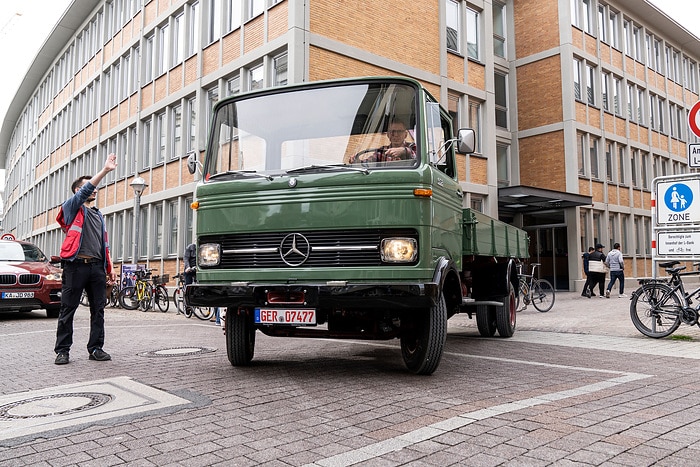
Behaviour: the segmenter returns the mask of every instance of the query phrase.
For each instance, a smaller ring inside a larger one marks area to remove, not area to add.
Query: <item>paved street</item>
[[[474,321],[463,315],[452,317],[443,362],[432,377],[416,377],[405,370],[398,341],[346,341],[269,338],[258,332],[253,366],[237,369],[228,364],[222,330],[214,324],[176,314],[108,309],[106,320],[106,348],[114,360],[98,362],[87,360],[87,308],[79,311],[70,365],[54,366],[55,320],[46,318],[44,311],[21,314],[0,314],[0,349],[2,353],[2,383],[0,391],[0,465],[176,465],[365,466],[532,465],[697,465],[700,454],[700,328],[683,325],[674,333],[681,338],[656,340],[642,336],[630,323],[628,298],[587,299],[574,292],[558,293],[553,310],[541,314],[531,307],[518,314],[518,328],[513,339],[479,337]]]

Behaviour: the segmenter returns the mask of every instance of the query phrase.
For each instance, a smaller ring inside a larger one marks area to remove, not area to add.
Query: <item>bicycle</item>
[[[516,311],[524,311],[530,303],[540,312],[547,312],[552,308],[555,301],[555,290],[551,283],[545,279],[540,279],[535,277],[536,268],[542,263],[531,263],[531,274],[522,274],[522,263],[518,264],[519,292],[516,302]]]
[[[209,320],[214,314],[214,309],[210,308],[194,307],[186,306],[184,302],[184,291],[186,286],[185,283],[184,273],[180,273],[174,276],[178,281],[178,284],[173,293],[173,300],[178,311],[178,313],[182,313],[185,317],[189,318],[193,315],[202,320]]]
[[[700,326],[699,319],[700,303],[695,308],[691,307],[694,297],[700,297],[700,287],[690,292],[686,292],[682,278],[683,276],[700,275],[700,269],[682,273],[686,266],[673,267],[681,263],[677,261],[670,261],[658,264],[671,276],[665,279],[637,279],[640,286],[631,296],[630,315],[632,321],[637,330],[648,337],[657,338],[667,337],[677,330],[682,322],[691,326],[696,325]],[[697,268],[700,264],[694,262],[693,266]]]
[[[113,285],[107,285],[106,306],[116,307],[120,305],[119,298],[120,286],[120,282],[118,278]],[[81,306],[89,307],[89,300],[87,294],[84,289],[81,295],[80,302]]]
[[[122,288],[119,295],[119,301],[122,307],[129,310],[134,310],[138,308],[145,312],[150,310],[156,305],[161,312],[167,312],[169,307],[169,297],[168,292],[164,285],[170,280],[168,275],[151,277],[152,269],[145,270],[136,270],[133,275],[134,285]]]

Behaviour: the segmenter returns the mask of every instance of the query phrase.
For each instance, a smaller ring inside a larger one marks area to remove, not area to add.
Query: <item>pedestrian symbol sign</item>
[[[676,224],[700,222],[700,180],[687,180],[685,181],[679,181],[663,183],[659,183],[657,187],[658,191],[657,202],[658,217],[657,222],[660,224]]]

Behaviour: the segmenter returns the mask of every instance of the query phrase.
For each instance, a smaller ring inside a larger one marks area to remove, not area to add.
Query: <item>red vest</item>
[[[60,210],[56,219],[62,230],[67,234],[61,247],[60,254],[61,259],[68,260],[73,260],[78,253],[81,244],[82,232],[85,217],[84,210],[86,207],[82,206],[76,214],[75,218],[71,224],[66,224],[63,213],[63,209]],[[110,255],[109,248],[105,247],[105,267],[108,274],[112,272],[112,263]],[[106,229],[103,233],[104,245],[109,244]]]

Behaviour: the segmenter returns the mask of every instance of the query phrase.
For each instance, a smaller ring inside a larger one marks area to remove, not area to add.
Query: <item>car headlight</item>
[[[381,261],[390,263],[415,262],[418,254],[416,239],[410,238],[384,238],[381,243]]]
[[[62,273],[60,272],[53,272],[55,273],[50,273],[45,276],[45,279],[51,281],[61,281],[62,277]]]
[[[198,257],[198,265],[206,267],[209,266],[217,266],[220,262],[220,244],[203,244],[199,246]]]

